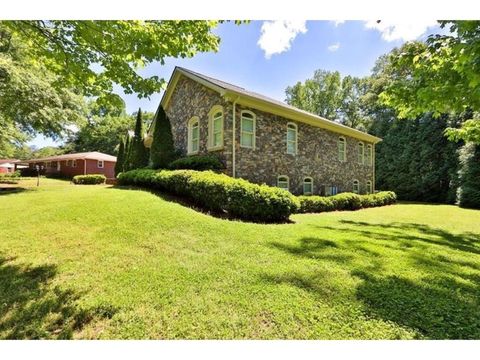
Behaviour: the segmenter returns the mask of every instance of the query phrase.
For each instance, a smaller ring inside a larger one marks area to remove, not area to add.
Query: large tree
[[[432,112],[436,116],[447,113],[460,114],[470,110],[473,116],[466,121],[461,129],[453,129],[447,132],[450,138],[456,140],[460,139],[480,143],[480,117],[478,113],[480,109],[480,21],[440,21],[441,26],[450,30],[447,34],[429,36],[426,42],[416,42],[408,43],[390,54],[390,65],[394,76],[382,95],[384,103],[396,109],[401,118],[412,118],[427,112]]]
[[[348,126],[364,130],[369,119],[363,114],[361,105],[363,93],[366,91],[365,80],[360,78],[349,76],[342,78],[338,71],[315,70],[313,78],[297,83],[293,86],[286,87],[286,102],[291,105],[331,120],[336,120]]]
[[[170,162],[174,160],[175,152],[171,124],[161,104],[157,111],[154,123],[153,135],[150,151],[150,165],[154,168],[166,168]]]
[[[147,166],[149,161],[149,153],[147,149],[144,144],[144,139],[145,135],[141,109],[138,110],[136,120],[134,134],[131,144],[130,155],[130,167],[133,169],[142,168]]]

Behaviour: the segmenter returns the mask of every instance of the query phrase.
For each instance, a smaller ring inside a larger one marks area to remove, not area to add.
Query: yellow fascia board
[[[224,95],[228,98],[238,98],[237,103],[249,107],[284,117],[284,118],[304,123],[331,131],[337,133],[375,144],[383,140],[382,139],[361,131],[349,127],[341,124],[336,123],[310,113],[298,109],[298,110],[272,103],[242,94],[229,91]]]

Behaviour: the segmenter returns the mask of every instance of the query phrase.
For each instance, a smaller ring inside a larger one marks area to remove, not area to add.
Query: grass
[[[38,190],[33,179],[19,183],[27,190],[0,195],[0,338],[72,338],[253,339],[480,339],[480,212],[444,205],[406,204],[348,212],[294,215],[292,224],[262,225],[215,218],[145,191],[99,186],[76,186],[60,180],[42,179]]]

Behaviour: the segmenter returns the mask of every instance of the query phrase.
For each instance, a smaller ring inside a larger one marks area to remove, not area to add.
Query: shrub
[[[169,163],[174,160],[176,155],[175,153],[173,137],[170,121],[161,105],[160,105],[155,116],[153,124],[152,144],[150,150],[150,159],[149,163],[151,167],[155,169],[162,168],[166,168]]]
[[[13,184],[17,183],[19,178],[20,178],[20,171],[18,170],[14,171],[16,172],[8,173],[0,173],[0,183],[13,183]]]
[[[299,213],[312,213],[325,212],[339,210],[356,210],[362,208],[376,207],[386,205],[392,204],[396,202],[396,193],[389,191],[385,191],[374,194],[364,195],[360,195],[352,193],[341,193],[330,197],[314,196],[298,196],[300,203]]]
[[[101,184],[105,183],[106,179],[105,175],[99,174],[92,174],[88,175],[78,175],[73,177],[73,183],[76,184],[88,185],[93,184]]]
[[[217,171],[224,169],[225,167],[218,157],[209,155],[195,155],[181,158],[174,161],[170,163],[168,167],[171,169],[188,169],[202,171],[208,170]]]
[[[460,186],[458,190],[458,202],[460,207],[469,208],[475,208],[480,209],[480,146],[472,143],[467,143],[460,151],[459,157],[460,163],[459,178],[460,182]]]
[[[201,172],[192,170],[164,170],[158,171],[146,169],[141,169],[120,174],[118,178],[120,185],[133,185],[160,190],[187,197],[203,208],[214,211],[226,212],[231,215],[243,219],[261,222],[275,222],[287,220],[290,214],[297,211],[299,203],[295,196],[284,190],[271,186],[254,184],[242,179],[237,179],[210,171]]]

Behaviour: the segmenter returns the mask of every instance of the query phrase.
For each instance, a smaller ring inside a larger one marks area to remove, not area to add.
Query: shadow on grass
[[[79,331],[86,325],[94,321],[112,317],[116,311],[112,306],[99,306],[88,309],[80,309],[76,303],[80,295],[71,290],[63,290],[58,287],[51,286],[51,282],[57,274],[56,266],[50,265],[28,266],[14,264],[14,258],[8,258],[0,256],[0,338],[5,339],[71,339],[75,331]]]
[[[7,186],[2,186],[2,184],[0,184],[0,196],[4,196],[13,194],[17,194],[23,192],[28,191],[28,189],[22,187],[16,186],[11,186],[5,187]]]
[[[309,258],[334,262],[340,267],[349,270],[351,275],[361,280],[355,289],[354,296],[350,301],[360,301],[364,307],[364,312],[367,317],[378,318],[416,331],[419,338],[442,339],[480,339],[480,268],[478,261],[480,235],[472,233],[454,234],[444,230],[420,224],[403,223],[381,224],[342,220],[342,224],[349,227],[317,227],[320,229],[341,232],[341,238],[334,241],[325,238],[327,233],[323,233],[324,238],[304,237],[293,243],[273,242],[269,246],[299,258]],[[264,281],[278,285],[287,284],[303,290],[325,301],[328,294],[342,289],[332,289],[325,274],[308,271],[298,271],[291,274],[269,274],[262,277]],[[396,256],[411,260],[412,268],[408,272],[419,271],[424,276],[411,278],[386,273],[390,262],[396,262]],[[428,251],[431,244],[439,248],[444,254]],[[374,245],[379,248],[378,252],[368,249],[366,244]],[[393,251],[381,252],[383,246]],[[459,259],[460,255],[468,259]]]
[[[138,190],[150,193],[161,198],[163,200],[169,202],[173,202],[201,213],[214,217],[226,220],[237,221],[248,223],[263,224],[292,224],[296,222],[289,220],[281,222],[268,222],[268,223],[249,220],[246,220],[232,215],[225,211],[218,211],[210,210],[200,206],[189,198],[171,194],[152,189],[133,186],[116,185],[109,187],[109,189],[126,190]]]

